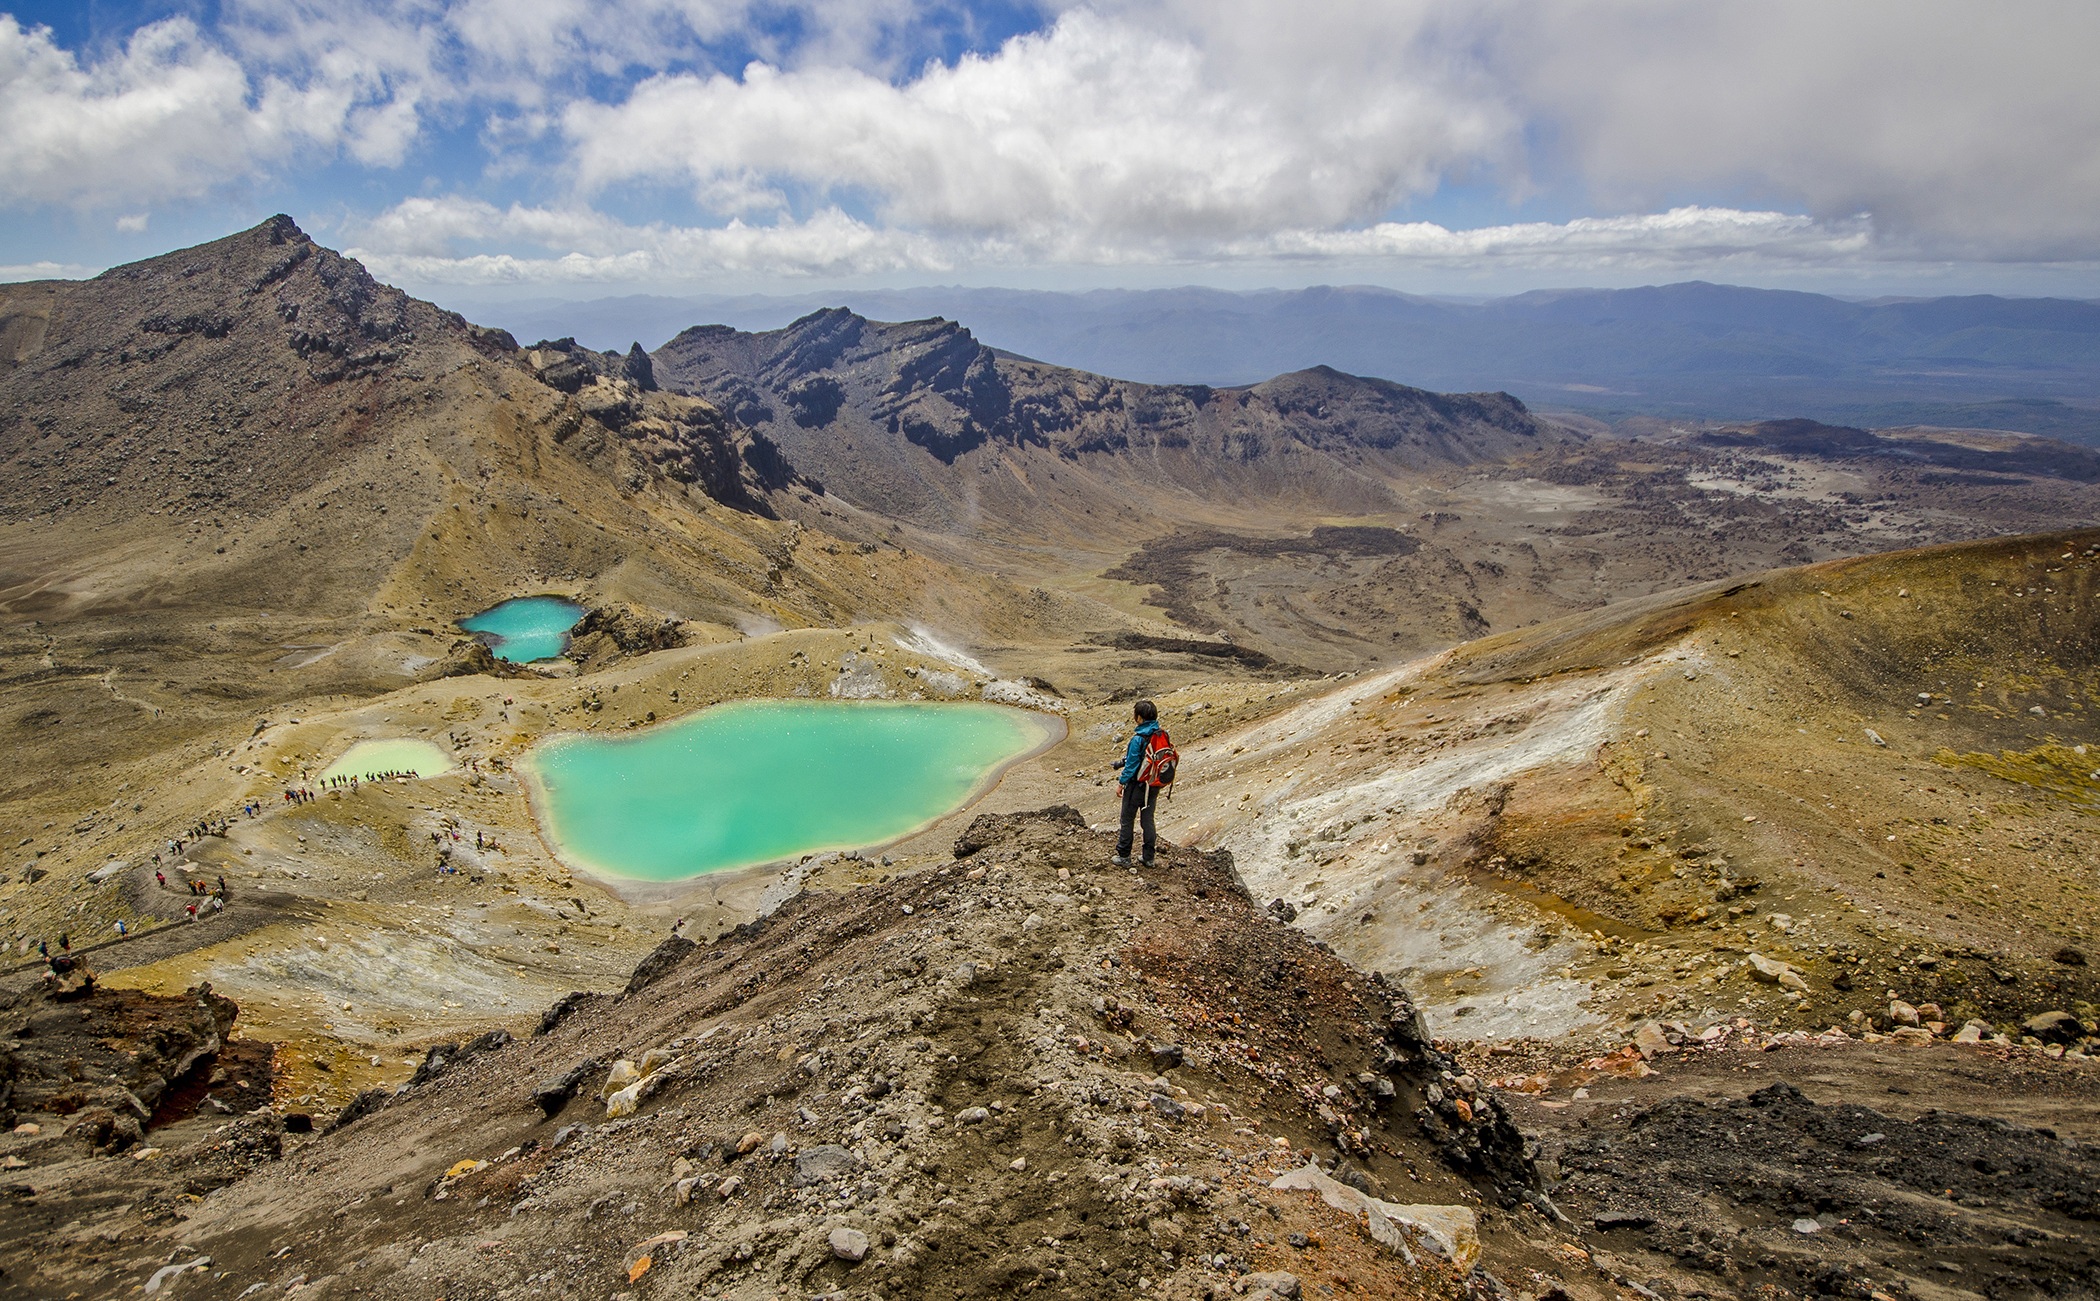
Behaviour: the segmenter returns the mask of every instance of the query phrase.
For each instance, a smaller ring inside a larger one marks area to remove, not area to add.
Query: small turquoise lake
[[[458,623],[463,630],[484,635],[496,657],[510,662],[525,663],[559,657],[567,647],[568,633],[584,615],[584,607],[558,597],[536,596],[508,600]]]
[[[1013,708],[979,703],[763,700],[719,705],[637,734],[615,737],[567,734],[544,741],[522,763],[543,832],[556,852],[574,865],[611,878],[667,883],[823,851],[868,847],[896,839],[966,805],[990,788],[1005,767],[1062,737],[1062,719]]]

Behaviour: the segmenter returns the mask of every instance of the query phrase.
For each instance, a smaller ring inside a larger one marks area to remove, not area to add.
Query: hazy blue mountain
[[[1478,303],[1431,299],[1366,286],[1247,292],[1194,288],[1071,293],[947,287],[782,297],[628,298],[460,306],[474,319],[508,328],[524,339],[570,335],[595,347],[657,346],[687,326],[720,323],[746,330],[776,329],[818,307],[842,305],[877,321],[944,317],[962,322],[991,347],[1068,367],[1149,383],[1244,384],[1319,365],[1440,391],[1508,391],[1536,406],[1613,417],[1636,415],[1741,420],[1794,416],[1868,427],[1910,424],[1988,427],[2042,433],[2100,445],[2100,302],[1975,296],[1858,302],[1814,294],[1692,282],[1638,289],[1541,291]]]

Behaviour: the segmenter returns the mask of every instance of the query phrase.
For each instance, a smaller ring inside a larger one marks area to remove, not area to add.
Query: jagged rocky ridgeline
[[[386,439],[415,408],[431,404],[433,379],[474,357],[511,366],[522,360],[552,388],[575,396],[579,414],[620,432],[645,464],[741,509],[765,510],[764,495],[799,482],[771,445],[741,437],[709,405],[656,392],[645,354],[616,364],[564,341],[522,354],[507,332],[483,328],[373,279],[362,266],[313,242],[289,217],[279,216],[236,236],[124,266],[84,282],[41,282],[0,287],[0,382],[15,400],[0,421],[0,452],[11,465],[0,501],[18,513],[263,511],[314,485],[355,452]]]
[[[1250,904],[1224,856],[1169,850],[1147,875],[1108,867],[1105,840],[1069,808],[977,819],[949,865],[842,895],[807,895],[708,947],[674,938],[640,967],[626,993],[571,995],[525,1040],[498,1033],[432,1052],[402,1089],[363,1096],[290,1160],[225,1189],[172,1225],[138,1224],[146,1243],[94,1262],[51,1251],[9,1265],[35,1286],[136,1286],[180,1238],[233,1290],[297,1273],[385,1292],[471,1277],[477,1295],[514,1288],[615,1289],[640,1265],[663,1286],[754,1295],[781,1287],[882,1296],[1001,1295],[1032,1285],[1055,1295],[1161,1286],[1187,1296],[1268,1272],[1338,1268],[1367,1285],[1456,1295],[1476,1260],[1478,1209],[1542,1199],[1519,1137],[1498,1102],[1424,1037],[1402,993],[1362,976]],[[58,1207],[122,1163],[36,1176],[36,1204]]]
[[[890,325],[835,308],[809,315],[781,330],[751,335],[718,325],[689,328],[650,356],[652,378],[667,388],[707,397],[733,420],[781,445],[789,461],[858,505],[933,526],[1046,527],[1047,516],[1083,514],[1077,482],[1060,492],[1058,465],[1086,462],[1092,490],[1179,490],[1262,499],[1282,491],[1368,508],[1392,504],[1379,475],[1474,464],[1558,444],[1568,437],[1505,394],[1445,395],[1316,367],[1241,389],[1137,384],[1041,363],[991,350],[954,322],[939,319]],[[1029,468],[1020,476],[977,477],[985,457],[1013,458]]]

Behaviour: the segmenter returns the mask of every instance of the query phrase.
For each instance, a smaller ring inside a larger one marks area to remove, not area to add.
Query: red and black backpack
[[[1153,732],[1147,740],[1136,777],[1137,783],[1159,787],[1171,787],[1175,779],[1178,762],[1178,754],[1164,728]]]

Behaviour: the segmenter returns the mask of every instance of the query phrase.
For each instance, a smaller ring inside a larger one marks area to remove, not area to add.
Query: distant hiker
[[[114,928],[116,933],[119,938],[123,938],[127,933],[127,928],[126,924],[122,919],[118,919],[114,924]]]
[[[167,883],[164,871],[157,869],[155,873],[157,883],[161,888],[165,889]]]
[[[1156,851],[1155,807],[1161,790],[1173,781],[1176,756],[1167,734],[1159,725],[1157,707],[1151,700],[1138,700],[1132,711],[1138,726],[1128,744],[1118,776],[1118,793],[1121,799],[1119,834],[1114,862],[1118,866],[1130,866],[1135,822],[1143,829],[1141,865],[1151,867]]]
[[[217,878],[217,883],[219,894],[223,897],[228,891],[227,883],[222,873]]]
[[[68,933],[62,932],[60,938],[60,946],[62,951],[66,953],[70,953],[70,937]]]
[[[193,922],[197,921],[198,905],[194,902],[186,906],[187,921]]]

